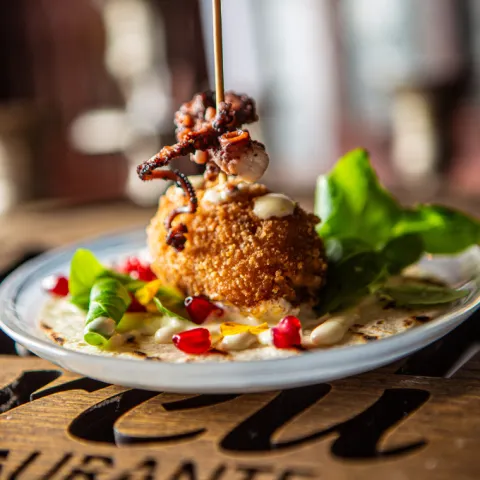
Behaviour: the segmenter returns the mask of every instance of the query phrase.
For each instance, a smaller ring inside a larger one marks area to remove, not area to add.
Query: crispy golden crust
[[[153,270],[165,283],[175,285],[189,295],[205,295],[214,300],[227,302],[239,307],[250,309],[262,301],[284,298],[294,304],[307,300],[314,295],[322,285],[326,270],[323,243],[314,230],[319,219],[296,206],[293,216],[260,220],[253,212],[253,199],[269,192],[264,185],[254,184],[238,190],[232,200],[221,204],[214,204],[202,199],[206,190],[198,189],[199,206],[196,215],[181,215],[179,220],[187,225],[189,234],[185,250],[179,253],[165,243],[166,232],[164,225],[165,218],[172,209],[186,203],[186,199],[177,188],[171,187],[161,199],[158,211],[147,230],[149,247],[153,258]],[[230,187],[235,189],[235,183],[228,182]]]

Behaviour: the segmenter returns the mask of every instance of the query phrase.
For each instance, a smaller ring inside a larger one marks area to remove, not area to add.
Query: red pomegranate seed
[[[204,328],[196,328],[174,335],[172,338],[174,345],[180,350],[185,353],[192,354],[202,354],[207,352],[211,347],[211,343],[210,332]]]
[[[136,257],[129,257],[125,262],[120,268],[120,272],[130,275],[133,279],[138,280],[149,282],[155,280],[157,277],[153,272],[148,264],[144,263]]]
[[[130,293],[131,301],[131,302],[128,309],[127,308],[127,312],[134,313],[147,312],[146,307],[139,303],[139,302],[136,298],[132,293]]]
[[[59,296],[60,297],[64,297],[68,296],[69,292],[68,282],[68,278],[64,276],[51,276],[44,279],[42,283],[43,288],[48,292],[53,295]]]
[[[187,312],[191,320],[195,323],[199,325],[204,323],[209,316],[213,314],[218,317],[221,317],[224,313],[223,309],[214,304],[205,298],[200,296],[194,297],[187,297],[184,302]]]
[[[278,349],[283,349],[301,346],[301,324],[299,319],[294,316],[287,316],[279,322],[279,323],[276,327],[272,328],[272,333],[273,343]]]

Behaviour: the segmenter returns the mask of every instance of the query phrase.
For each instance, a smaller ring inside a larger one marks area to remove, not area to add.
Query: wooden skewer
[[[224,101],[224,89],[223,66],[223,56],[222,31],[221,0],[212,0],[213,8],[213,24],[214,46],[215,70],[216,105],[218,111],[219,104]]]

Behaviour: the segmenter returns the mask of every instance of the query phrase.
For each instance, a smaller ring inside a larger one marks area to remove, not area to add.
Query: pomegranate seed
[[[155,280],[157,278],[151,269],[149,265],[144,263],[136,257],[129,257],[125,262],[120,268],[120,272],[130,275],[133,279],[148,282]]]
[[[130,293],[131,301],[131,302],[128,309],[127,308],[127,312],[134,313],[147,312],[146,307],[139,303],[139,302],[136,298],[132,293]]]
[[[211,343],[210,332],[204,328],[196,328],[177,334],[173,335],[172,340],[174,344],[177,348],[185,353],[192,354],[202,354],[207,352],[211,347]]]
[[[184,302],[187,312],[191,320],[195,323],[199,325],[203,324],[206,320],[211,314],[215,315],[217,317],[221,317],[224,313],[223,309],[214,304],[205,298],[200,296],[194,297],[187,297]]]
[[[44,279],[42,283],[43,288],[48,292],[53,295],[59,296],[60,297],[64,297],[68,296],[69,292],[68,282],[68,278],[64,276],[51,276]]]
[[[300,337],[301,325],[300,320],[294,316],[287,316],[279,322],[279,324],[272,329],[273,344],[278,348],[283,349],[301,346],[301,335]]]

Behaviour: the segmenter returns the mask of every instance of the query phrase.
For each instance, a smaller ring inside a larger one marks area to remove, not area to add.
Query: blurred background
[[[290,194],[308,198],[313,193],[315,176],[328,169],[343,152],[360,145],[369,149],[383,181],[396,190],[423,200],[446,195],[466,200],[480,196],[480,2],[476,0],[224,0],[224,47],[226,88],[246,92],[257,100],[262,120],[250,130],[266,144],[272,161],[265,182]],[[173,113],[195,92],[212,87],[211,0],[0,0],[0,212],[15,212],[18,205],[57,205],[74,209],[81,205],[122,205],[135,214],[152,207],[165,187],[161,182],[140,183],[135,174],[135,166],[155,153],[162,145],[174,142]],[[198,169],[186,158],[178,163],[189,174]]]
[[[257,100],[261,121],[250,128],[253,136],[266,144],[272,160],[264,182],[295,197],[306,207],[311,209],[316,176],[329,169],[339,156],[358,145],[368,148],[382,180],[405,202],[436,200],[480,215],[480,0],[223,0],[225,76],[226,88],[247,93]],[[112,231],[146,226],[166,185],[162,182],[141,183],[134,168],[174,139],[173,113],[195,93],[213,87],[213,47],[211,35],[211,0],[0,0],[0,280],[16,266],[48,249]],[[201,173],[189,159],[175,161],[186,174]],[[6,353],[15,347],[0,334],[0,351]]]

